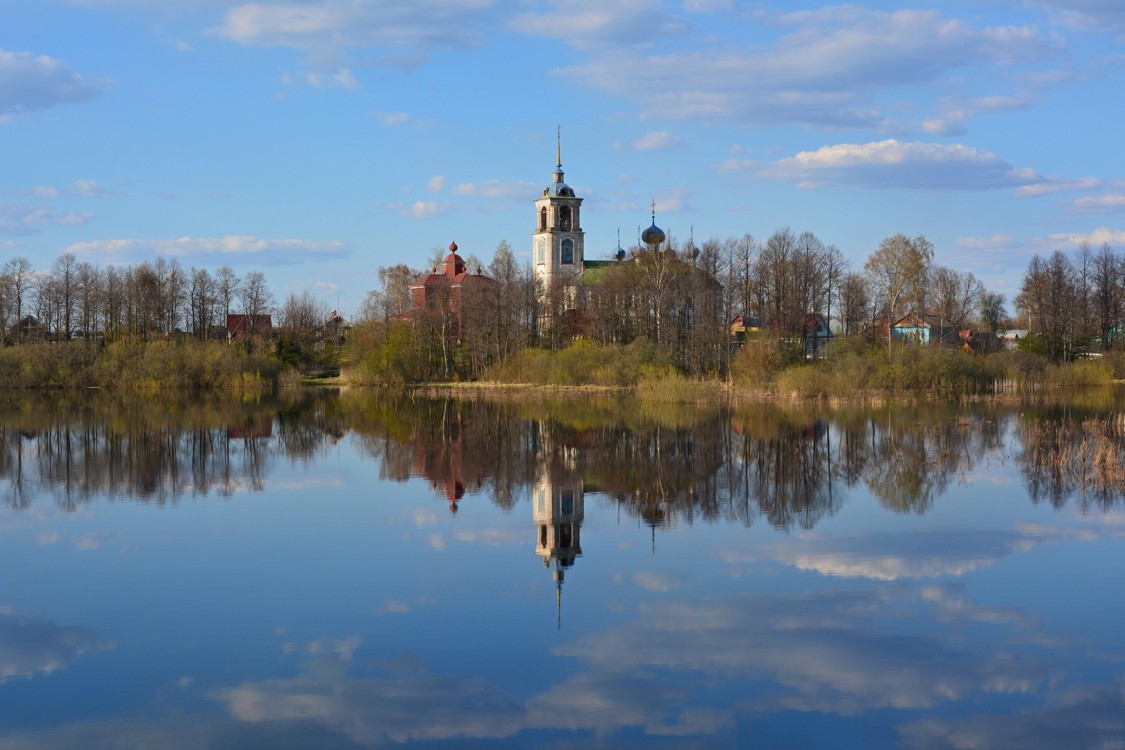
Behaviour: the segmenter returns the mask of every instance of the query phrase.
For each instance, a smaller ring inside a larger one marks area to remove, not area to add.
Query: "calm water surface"
[[[1071,404],[896,407],[875,409],[651,408],[616,401],[521,405],[380,398],[371,394],[308,393],[251,401],[0,395],[0,748],[366,748],[402,745],[448,748],[1125,748],[1125,510],[1118,394],[1104,393]]]

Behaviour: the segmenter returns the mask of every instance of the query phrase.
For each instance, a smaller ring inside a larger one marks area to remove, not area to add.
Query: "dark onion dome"
[[[565,183],[563,179],[564,175],[560,165],[555,169],[553,183],[544,189],[544,196],[551,197],[564,197],[571,198],[575,197],[575,193],[571,187]]]
[[[650,227],[644,230],[641,236],[642,241],[647,245],[653,246],[661,244],[665,241],[665,232],[653,223]]]
[[[626,251],[622,247],[618,246],[612,256],[619,261],[623,260],[626,256]]]

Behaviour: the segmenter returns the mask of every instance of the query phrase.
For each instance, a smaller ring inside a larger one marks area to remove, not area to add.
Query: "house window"
[[[544,265],[545,261],[545,241],[543,238],[539,238],[537,242],[536,263],[539,265]]]
[[[569,238],[562,239],[561,252],[561,264],[573,264],[574,260],[574,244],[573,240]]]

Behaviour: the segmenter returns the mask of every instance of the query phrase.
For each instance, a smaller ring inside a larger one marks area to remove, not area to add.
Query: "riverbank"
[[[116,342],[103,346],[89,345],[84,342],[40,343],[0,348],[0,384],[8,388],[86,388],[154,390],[165,389],[238,390],[261,390],[297,382],[296,373],[274,355],[269,346],[252,342],[232,344],[180,339],[154,342]]]

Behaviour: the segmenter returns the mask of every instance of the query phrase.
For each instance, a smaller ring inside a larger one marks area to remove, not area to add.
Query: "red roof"
[[[231,336],[251,334],[268,335],[273,331],[271,315],[263,315],[255,316],[251,327],[248,315],[241,314],[227,314],[227,332]]]

